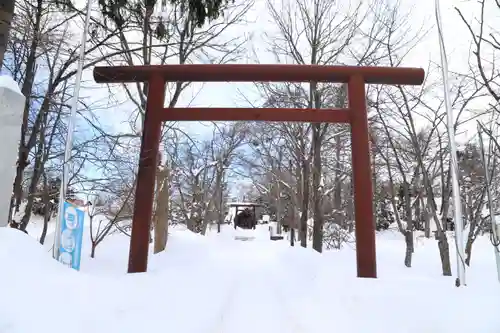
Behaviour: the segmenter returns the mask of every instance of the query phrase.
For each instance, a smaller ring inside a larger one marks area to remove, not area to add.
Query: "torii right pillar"
[[[357,277],[377,278],[376,252],[375,227],[373,201],[372,174],[370,154],[370,142],[366,101],[365,82],[362,76],[357,75],[351,76],[348,82],[348,101],[350,114],[351,134],[352,169],[355,209],[355,233],[356,239]]]

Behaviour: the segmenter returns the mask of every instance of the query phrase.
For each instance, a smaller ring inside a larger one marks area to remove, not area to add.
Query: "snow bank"
[[[203,332],[203,326],[214,319],[215,314],[210,309],[217,311],[230,277],[221,265],[205,262],[201,258],[197,266],[193,260],[191,265],[178,265],[193,256],[190,252],[196,243],[201,248],[205,247],[201,241],[195,241],[191,235],[173,236],[170,248],[172,255],[153,256],[150,264],[151,272],[146,274],[118,275],[114,267],[109,269],[109,260],[116,251],[128,253],[128,236],[112,236],[104,242],[101,251],[103,260],[95,259],[93,265],[88,265],[92,260],[86,258],[87,266],[82,266],[82,273],[67,268],[52,259],[49,252],[26,234],[12,229],[0,228],[0,261],[2,265],[2,275],[0,275],[0,293],[2,300],[0,304],[0,332],[12,333],[77,332],[121,332],[155,331],[159,328],[171,328],[176,332]],[[193,313],[197,313],[197,320],[193,320]],[[125,265],[121,271],[127,271]]]
[[[148,274],[125,275],[129,238],[119,234],[110,236],[99,246],[96,259],[82,258],[82,272],[75,272],[52,260],[49,252],[28,236],[16,230],[0,228],[0,260],[3,269],[0,278],[0,333],[115,332],[126,333],[168,331],[179,333],[253,333],[330,332],[332,328],[343,333],[423,333],[499,332],[500,320],[496,313],[500,307],[499,286],[496,280],[493,254],[487,238],[479,238],[474,248],[472,267],[468,270],[469,286],[465,288],[454,288],[453,278],[441,277],[436,242],[420,238],[417,243],[412,268],[403,267],[404,241],[395,234],[380,233],[377,238],[379,279],[356,279],[355,251],[347,247],[341,251],[318,254],[311,250],[298,247],[290,248],[285,241],[269,242],[267,226],[259,226],[255,232],[224,227],[222,234],[212,233],[205,237],[173,227],[166,252],[156,255],[151,254]],[[235,241],[234,235],[253,235],[254,241]]]
[[[31,276],[41,271],[45,271],[52,274],[60,274],[73,275],[77,272],[68,269],[52,259],[50,255],[43,246],[28,235],[16,229],[8,228],[0,228],[0,263],[2,263],[2,276],[15,276],[22,277],[26,275]]]
[[[389,234],[387,241],[382,233],[378,235],[378,259],[379,279],[355,279],[356,270],[355,251],[348,248],[338,252],[328,252],[320,256],[310,249],[296,248],[280,251],[276,260],[275,276],[280,277],[279,283],[282,290],[282,300],[285,311],[299,315],[300,327],[308,327],[308,332],[321,332],[328,328],[334,327],[340,332],[374,332],[378,333],[397,332],[498,332],[500,325],[500,319],[497,314],[500,304],[499,293],[500,289],[496,277],[492,250],[486,238],[480,238],[475,249],[476,261],[469,270],[469,286],[465,288],[455,288],[452,277],[444,277],[440,274],[439,257],[436,243],[432,240],[421,240],[418,244],[414,255],[413,268],[407,268],[403,266],[404,248],[404,241]]]

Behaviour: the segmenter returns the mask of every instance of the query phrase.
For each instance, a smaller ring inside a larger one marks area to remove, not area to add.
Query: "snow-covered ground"
[[[43,247],[31,237],[16,230],[0,228],[0,333],[84,333],[172,332],[179,333],[275,333],[311,332],[402,333],[411,332],[428,333],[465,332],[498,333],[500,329],[500,288],[496,278],[493,250],[486,237],[478,239],[474,247],[472,266],[468,271],[468,287],[456,289],[453,278],[441,277],[437,244],[433,240],[417,239],[412,269],[403,266],[404,243],[399,233],[385,232],[377,236],[379,279],[355,279],[355,251],[347,247],[340,251],[318,254],[309,249],[291,248],[284,242],[269,242],[267,226],[259,226],[256,231],[237,231],[225,225],[222,234],[212,233],[205,237],[179,229],[172,230],[166,252],[150,256],[148,274],[125,275],[129,241],[125,235],[111,235],[97,248],[96,259],[89,258],[90,248],[88,233],[85,237],[80,273],[51,260],[49,246]],[[235,236],[244,233],[256,238],[252,241],[236,241]]]

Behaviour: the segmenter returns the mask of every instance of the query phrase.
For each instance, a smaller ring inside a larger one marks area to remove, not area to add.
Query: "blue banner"
[[[85,212],[78,208],[67,202],[63,202],[63,216],[61,220],[61,234],[59,256],[59,261],[65,265],[76,270],[80,269],[81,252],[83,233],[83,228]]]

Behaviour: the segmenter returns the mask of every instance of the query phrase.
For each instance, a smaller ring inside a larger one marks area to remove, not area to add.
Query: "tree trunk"
[[[466,243],[465,250],[466,255],[465,262],[467,266],[470,266],[471,257],[472,253],[473,237],[469,236]],[[470,234],[473,231],[469,231]]]
[[[424,223],[424,235],[426,238],[430,238],[430,227],[431,223],[430,222],[430,218],[429,213],[425,206],[422,196],[420,196],[421,207],[423,208]]]
[[[321,208],[322,195],[320,187],[321,175],[321,124],[317,123],[312,125],[313,133],[312,143],[313,147],[313,171],[312,178],[313,200],[313,212],[314,216],[313,231],[313,249],[320,253],[322,252],[323,236],[323,216]]]
[[[307,247],[307,233],[308,227],[307,223],[308,221],[309,199],[309,188],[310,190],[309,181],[309,159],[302,159],[302,187],[303,191],[302,196],[301,212],[299,233],[301,245],[303,248]]]
[[[437,233],[438,239],[438,246],[440,253],[443,275],[446,276],[451,276],[451,266],[449,252],[449,245],[445,231],[446,221],[448,214],[450,206],[451,186],[451,173],[452,172],[448,171],[447,176],[446,186],[442,194],[443,199],[442,202],[442,212],[441,223],[438,218],[435,211],[433,211],[434,218],[438,229]],[[432,202],[435,202],[433,196],[431,196]]]
[[[335,173],[333,197],[333,205],[334,213],[333,211],[334,220],[338,225],[345,229],[348,227],[345,224],[346,220],[344,215],[342,211],[342,196],[341,169],[341,162],[340,160],[342,151],[341,147],[341,143],[340,136],[336,134],[335,139]]]
[[[413,237],[413,221],[411,201],[410,190],[410,184],[405,181],[403,183],[403,188],[405,204],[405,209],[406,229],[404,234],[406,247],[405,256],[404,262],[406,267],[411,267],[412,258],[412,254],[414,250]]]
[[[374,144],[374,140],[372,135],[370,132],[369,150],[370,148],[371,158],[372,183],[373,194],[372,195],[372,205],[374,214],[374,218],[373,220],[375,224],[374,227],[376,227],[379,222],[378,205],[380,202],[377,191],[377,183],[376,162],[377,152]]]
[[[15,0],[3,0],[0,4],[0,68],[2,65],[4,60],[4,56],[9,38],[9,34],[11,26],[11,22],[14,12],[15,4]]]
[[[281,201],[281,188],[280,179],[281,173],[279,169],[278,170],[278,176],[276,180],[276,187],[277,191],[276,198],[276,218],[277,224],[276,222],[277,228],[277,234],[280,235],[282,234],[282,217],[281,210],[282,212]]]
[[[48,227],[48,223],[51,217],[52,213],[48,186],[47,182],[47,178],[45,172],[42,176],[43,178],[43,196],[44,214],[44,218],[43,227],[39,242],[43,245],[44,243],[47,232]]]
[[[404,233],[406,247],[404,263],[406,267],[411,267],[412,261],[412,255],[414,251],[413,232],[407,229]]]
[[[20,229],[24,231],[26,229],[31,217],[33,205],[34,198],[33,193],[35,193],[40,177],[44,172],[44,149],[45,137],[44,133],[46,127],[42,126],[35,156],[35,162],[33,174],[30,183],[28,195],[26,205],[24,210],[24,214],[20,222]]]
[[[418,188],[415,188],[416,197],[415,204],[415,213],[416,229],[421,230],[422,226],[422,222],[421,217],[422,214],[421,207],[420,193],[418,192]]]
[[[223,187],[224,181],[223,183],[224,173],[224,166],[222,160],[218,163],[220,164],[218,170],[217,168],[216,181],[217,200],[218,202],[216,203],[217,209],[217,233],[221,233],[221,225],[223,222],[224,217],[223,206]]]
[[[348,232],[351,233],[354,231],[354,192],[352,180],[349,183],[348,191],[349,195],[347,199],[346,215],[346,219],[348,222]]]
[[[476,212],[476,214],[471,221],[469,228],[469,231],[465,248],[465,255],[466,253],[465,264],[468,266],[470,266],[473,245],[478,236],[485,229],[478,227],[479,220],[481,219],[480,211],[481,212],[483,206],[481,203]],[[483,200],[483,195],[480,200]]]
[[[473,196],[471,195],[470,188],[465,191],[466,198],[467,196],[467,201],[463,200],[463,210],[462,210],[465,214],[463,215],[467,218],[464,222],[464,226],[468,225],[467,224],[472,222],[474,218],[473,208]]]
[[[169,196],[169,170],[166,166],[163,170],[159,169],[157,172],[157,190],[156,207],[154,219],[154,254],[161,252],[165,249],[168,237],[169,204],[170,197]]]
[[[441,261],[442,267],[442,271],[444,276],[452,276],[450,259],[449,250],[449,244],[447,238],[446,233],[442,231],[438,232],[438,246],[440,254]]]
[[[187,223],[187,228],[191,231],[196,233],[200,232],[197,229],[198,220],[198,215],[197,215],[199,211],[198,207],[201,203],[199,201],[200,194],[199,183],[199,175],[197,174],[194,178],[193,182],[192,191],[191,206],[189,210],[189,215],[190,213]]]

